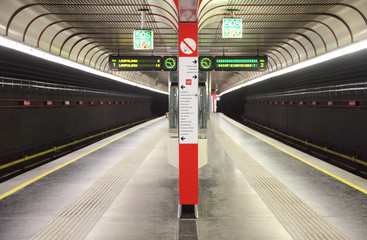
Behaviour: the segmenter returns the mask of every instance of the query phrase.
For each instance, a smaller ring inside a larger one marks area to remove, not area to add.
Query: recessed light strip
[[[81,64],[72,61],[40,50],[10,39],[0,36],[0,46],[2,46],[22,52],[27,54],[47,60],[53,62],[60,64],[80,70],[96,75],[114,80],[122,83],[156,92],[168,95],[168,92],[163,91],[156,89],[124,79],[108,73],[103,72]]]
[[[337,49],[331,52],[326,53],[317,57],[305,61],[278,71],[267,74],[239,85],[229,89],[219,94],[221,96],[243,87],[244,87],[275,77],[291,72],[324,62],[332,59],[346,55],[352,53],[367,49],[367,39],[347,46],[342,48]]]

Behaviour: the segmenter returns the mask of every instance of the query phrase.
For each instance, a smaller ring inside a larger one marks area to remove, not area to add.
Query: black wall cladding
[[[242,116],[248,119],[265,125],[271,128],[279,130],[298,137],[340,150],[351,155],[357,156],[367,162],[367,108],[342,108],[302,106],[259,104],[254,103],[253,99],[260,95],[267,94],[272,94],[287,91],[335,85],[367,82],[367,51],[364,50],[357,53],[347,55],[327,62],[290,73],[249,86],[224,95],[219,103],[219,110],[225,114],[240,121]],[[336,100],[340,99],[357,100],[367,100],[367,95],[365,90],[363,91],[346,91],[337,95],[333,94],[306,95],[298,99],[307,101],[318,100]],[[283,97],[281,100],[292,101],[291,97]],[[265,101],[269,99],[256,98],[257,101]]]
[[[101,91],[112,91],[122,95],[117,96],[105,94],[72,92],[68,91],[46,90],[31,88],[14,87],[2,85],[0,80],[0,99],[22,99],[82,101],[86,103],[93,101],[104,101],[103,105],[93,106],[86,104],[79,106],[22,107],[0,108],[0,165],[27,155],[32,154],[93,134],[123,125],[141,120],[164,115],[168,108],[168,96],[114,81],[44,60],[9,49],[0,47],[0,77],[5,77],[84,87]],[[106,101],[119,101],[127,99],[139,102],[134,104],[116,104],[108,105]]]

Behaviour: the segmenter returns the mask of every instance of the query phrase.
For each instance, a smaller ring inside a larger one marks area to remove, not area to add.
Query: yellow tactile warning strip
[[[243,119],[257,126],[267,130],[275,133],[282,136],[292,140],[293,141],[301,143],[305,145],[310,146],[317,149],[328,153],[342,158],[347,160],[355,162],[362,165],[367,166],[367,162],[363,161],[359,159],[354,156],[350,156],[331,150],[325,147],[319,146],[315,144],[309,142],[283,133],[275,130],[266,126],[265,126],[249,120],[247,119]]]
[[[342,178],[320,167],[315,165],[296,155],[291,153],[276,145],[253,133],[254,132],[249,131],[244,128],[238,123],[231,119],[221,114],[222,117],[240,129],[268,144],[281,151],[299,160],[328,175],[354,188],[366,194],[367,194],[367,190],[354,184],[353,183]]]
[[[246,179],[270,209],[278,220],[287,231],[291,235],[293,239],[346,239],[344,236],[330,225],[320,216],[276,178],[272,175],[260,164],[248,154],[219,128],[213,120],[212,125],[216,138],[227,153],[229,157],[233,160],[238,168]]]
[[[121,191],[126,183],[135,172],[135,170],[165,134],[167,132],[161,129],[159,131],[149,137],[132,151],[89,188],[82,196],[77,199],[62,211],[40,231],[31,238],[33,239],[84,239],[89,232]]]
[[[48,154],[52,152],[56,152],[57,151],[76,144],[89,140],[100,136],[120,130],[124,128],[144,122],[145,120],[141,120],[133,123],[127,124],[126,124],[122,126],[105,131],[77,140],[74,141],[60,146],[51,148],[51,149],[28,156],[26,156],[22,158],[17,160],[0,166],[0,169],[4,169],[18,164],[35,158]]]
[[[145,124],[143,124],[132,130],[98,147],[75,158],[63,164],[34,178],[20,185],[1,195],[0,196],[0,200],[16,192],[46,176],[70,164],[104,147],[128,135],[145,127],[162,119],[162,117],[151,121]]]

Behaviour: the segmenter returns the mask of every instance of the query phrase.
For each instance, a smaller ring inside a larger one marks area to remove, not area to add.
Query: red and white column
[[[179,91],[178,127],[179,143],[179,187],[181,218],[191,217],[197,217],[196,205],[198,204],[198,81],[199,76],[198,61],[198,33],[197,14],[198,6],[200,6],[201,0],[174,0],[179,16],[179,79],[178,83]]]
[[[180,203],[182,206],[189,205],[193,206],[198,204],[198,75],[198,43],[197,22],[180,22],[179,25],[179,183]]]

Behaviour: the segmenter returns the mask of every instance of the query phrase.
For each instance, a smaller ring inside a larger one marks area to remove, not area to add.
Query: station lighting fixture
[[[2,46],[22,52],[39,58],[70,67],[90,73],[99,76],[107,78],[126,84],[148,90],[168,95],[168,92],[163,91],[156,89],[140,84],[133,82],[111,74],[97,70],[87,66],[72,61],[40,50],[7,38],[0,36],[0,46]]]
[[[225,91],[220,94],[221,96],[241,88],[260,82],[267,80],[271,78],[275,77],[292,72],[311,66],[325,62],[330,60],[336,58],[349,54],[363,50],[367,49],[367,39],[359,42],[351,44],[345,47],[339,48],[335,50],[302,62],[275,72],[270,73],[236,86]]]

